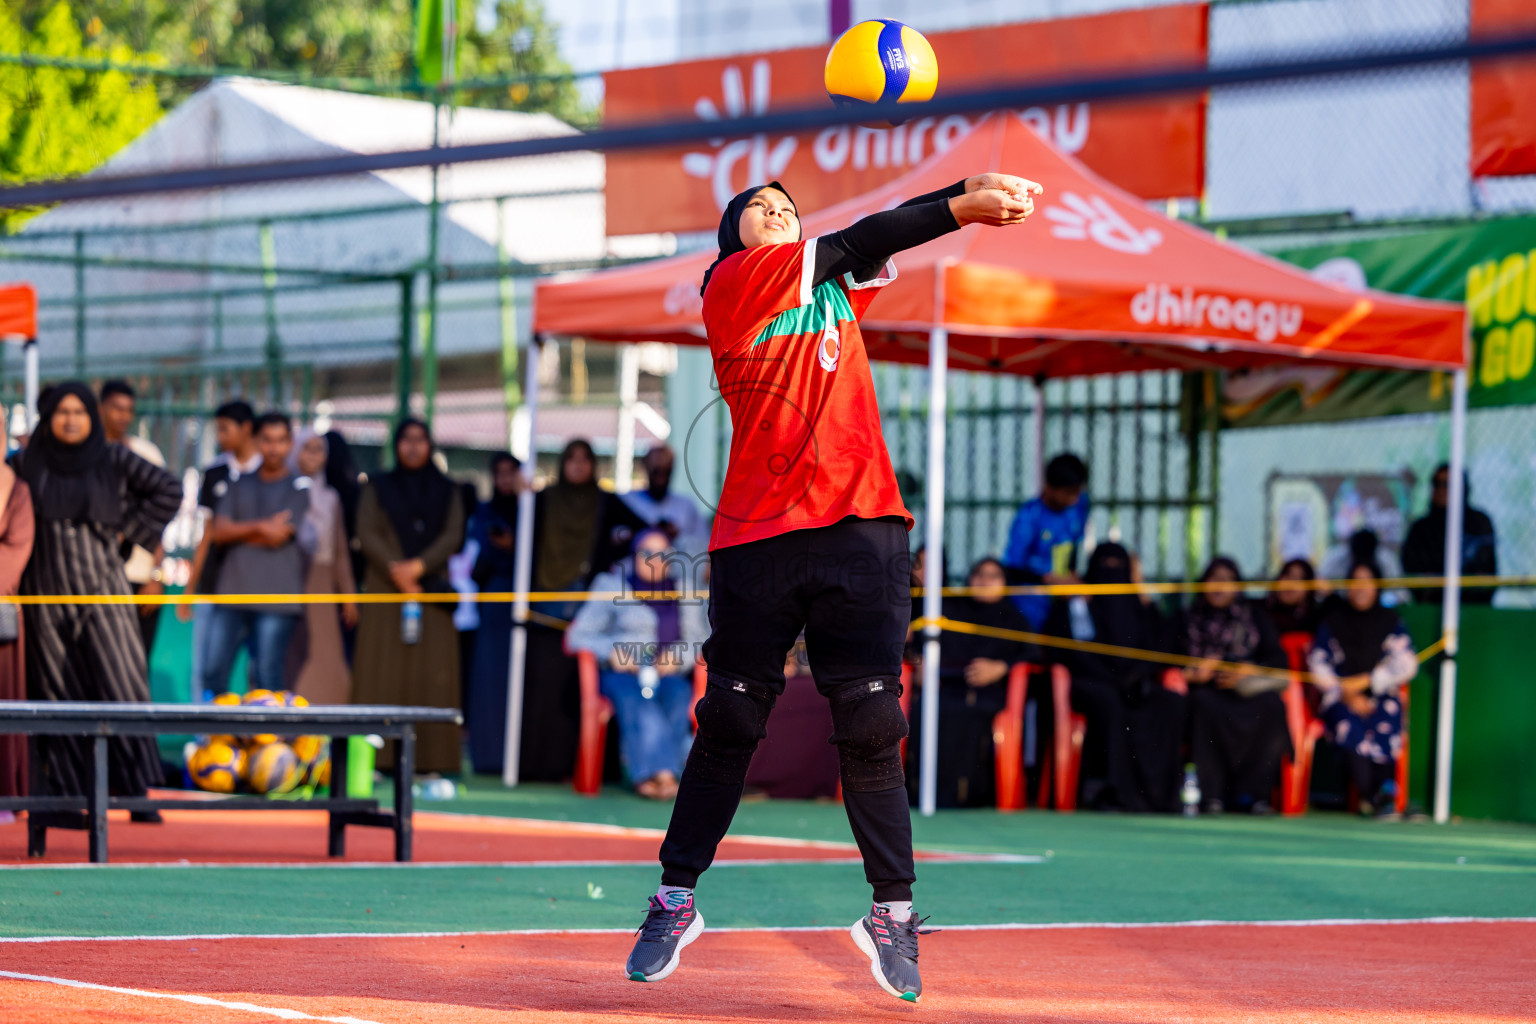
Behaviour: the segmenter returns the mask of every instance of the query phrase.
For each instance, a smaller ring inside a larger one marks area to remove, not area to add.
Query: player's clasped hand
[[[959,224],[981,223],[991,226],[1006,226],[1022,223],[1034,210],[1033,196],[1043,193],[1041,184],[1017,176],[990,172],[968,178],[965,183],[966,193],[950,200],[951,210]]]

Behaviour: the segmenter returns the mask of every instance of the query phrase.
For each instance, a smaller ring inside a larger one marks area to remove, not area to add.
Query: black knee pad
[[[704,696],[696,706],[697,732],[687,765],[687,771],[718,782],[738,782],[743,780],[758,742],[766,736],[765,724],[772,706],[771,696],[735,688],[712,677]]]
[[[900,684],[892,679],[851,684],[832,696],[832,712],[835,731],[831,741],[839,747],[841,776],[845,790],[877,791],[904,785],[904,771],[900,756],[900,741],[908,736],[909,728],[899,700]],[[878,688],[871,688],[878,681]]]

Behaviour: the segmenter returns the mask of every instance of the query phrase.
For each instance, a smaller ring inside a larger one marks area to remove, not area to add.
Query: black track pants
[[[711,554],[710,611],[712,634],[702,651],[709,668],[709,691],[698,706],[699,731],[686,765],[661,855],[663,884],[692,887],[711,862],[739,803],[753,749],[765,734],[769,713],[785,686],[784,665],[790,648],[804,629],[810,667],[819,691],[832,702],[846,810],[876,901],[910,900],[914,877],[910,817],[898,746],[907,729],[899,708],[901,655],[911,607],[907,531],[901,518],[847,519],[830,526],[801,530],[716,551]]]

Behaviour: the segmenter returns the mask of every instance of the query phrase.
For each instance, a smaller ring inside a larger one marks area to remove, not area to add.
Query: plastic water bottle
[[[457,795],[457,787],[452,780],[444,778],[437,778],[413,785],[414,794],[423,801],[443,801],[455,799]]]
[[[648,664],[641,667],[638,674],[638,679],[641,689],[641,696],[648,700],[653,698],[659,686],[659,672],[654,666]]]
[[[1198,816],[1201,799],[1201,794],[1195,765],[1191,763],[1185,765],[1184,778],[1180,793],[1184,817],[1193,817]]]
[[[407,645],[414,645],[419,642],[421,633],[421,625],[422,607],[419,601],[412,600],[403,603],[401,613],[401,641]]]

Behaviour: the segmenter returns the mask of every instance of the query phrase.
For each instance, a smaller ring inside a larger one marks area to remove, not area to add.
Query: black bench
[[[458,709],[392,706],[330,706],[286,707],[96,702],[0,702],[0,733],[34,736],[83,736],[92,738],[92,791],[82,795],[0,797],[0,809],[28,811],[28,856],[44,856],[48,827],[88,830],[90,862],[107,863],[107,810],[263,810],[303,807],[329,811],[329,856],[345,855],[345,826],[358,825],[391,828],[395,837],[395,861],[412,860],[412,781],[415,763],[416,726],[421,723],[461,724]],[[107,771],[108,737],[168,735],[166,734],[272,734],[282,736],[318,735],[331,737],[331,792],[343,794],[287,801],[248,796],[190,799],[109,796]],[[377,799],[346,798],[348,736],[373,734],[395,742],[393,811],[381,811]],[[32,742],[34,770],[37,744]]]

